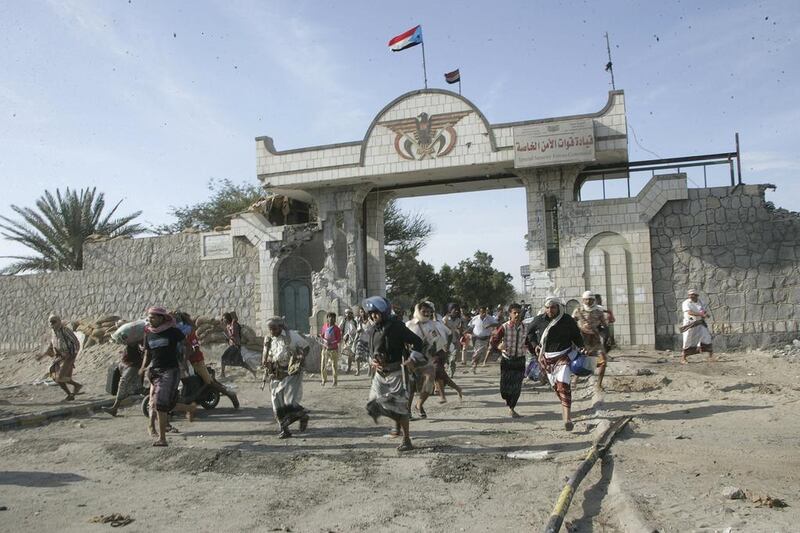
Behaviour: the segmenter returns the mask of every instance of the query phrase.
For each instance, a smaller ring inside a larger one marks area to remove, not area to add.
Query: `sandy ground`
[[[590,384],[582,384],[576,394],[576,430],[570,434],[563,431],[553,391],[527,383],[518,408],[524,418],[510,420],[498,392],[499,368],[494,363],[472,375],[460,368],[456,379],[467,391],[463,403],[452,393],[445,405],[428,400],[428,419],[411,422],[415,451],[399,456],[396,440],[387,436],[388,422],[375,426],[363,410],[369,385],[366,376],[343,375],[337,388],[319,386],[318,376],[306,376],[304,404],[313,412],[308,432],[279,441],[266,394],[250,376],[236,368],[229,376],[243,403],[237,412],[224,397],[216,409],[203,412],[193,424],[177,417],[169,448],[152,448],[138,406],[127,407],[116,420],[102,412],[55,422],[42,427],[0,432],[0,508],[0,531],[102,531],[110,526],[87,522],[94,515],[122,513],[136,520],[123,531],[496,531],[541,530],[565,481],[590,447],[594,429],[605,420],[628,414],[635,418],[612,447],[611,456],[593,469],[578,491],[567,516],[568,530],[603,532],[657,530],[663,532],[714,531],[797,531],[800,520],[800,472],[798,408],[800,397],[800,362],[768,352],[722,354],[719,363],[678,365],[673,353],[614,351],[604,396],[592,395]],[[26,385],[0,389],[0,417],[57,406],[62,395],[56,387]],[[87,384],[85,399],[104,398],[105,364],[114,358],[113,349],[99,348],[82,355],[75,378]],[[37,365],[26,354],[0,354],[1,385],[28,383],[42,375],[45,363]],[[721,494],[729,486],[787,502],[784,509],[760,507],[748,499],[730,500]],[[546,459],[511,459],[509,453],[548,451]]]

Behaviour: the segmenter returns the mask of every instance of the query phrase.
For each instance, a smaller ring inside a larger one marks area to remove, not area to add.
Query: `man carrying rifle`
[[[688,298],[682,303],[683,320],[680,328],[683,338],[683,343],[681,355],[681,364],[688,364],[687,356],[703,352],[708,353],[708,361],[714,361],[713,354],[712,338],[706,320],[709,315],[707,307],[699,299],[699,295],[698,291],[694,289],[690,289],[687,294]]]
[[[403,435],[403,441],[397,449],[401,452],[413,449],[409,433],[409,412],[407,378],[404,367],[414,367],[415,361],[411,358],[405,359],[408,345],[415,352],[421,352],[423,348],[423,341],[415,334],[397,317],[393,314],[390,302],[383,297],[374,296],[365,300],[363,306],[370,318],[370,323],[359,341],[359,351],[366,351],[371,357],[371,365],[375,371],[366,408],[376,424],[380,416],[390,417],[395,423],[395,429],[390,433],[393,437]]]
[[[288,330],[282,317],[273,317],[267,321],[268,332],[264,339],[264,347],[262,357],[262,366],[266,369],[265,381],[269,378],[270,389],[273,412],[280,426],[279,438],[284,439],[292,436],[289,430],[290,425],[298,420],[301,433],[306,430],[309,420],[308,412],[301,404],[303,392],[302,374],[304,360],[310,349],[309,343],[295,331]]]

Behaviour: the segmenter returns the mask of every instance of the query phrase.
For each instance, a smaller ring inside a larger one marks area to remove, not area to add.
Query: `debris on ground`
[[[731,486],[727,486],[722,489],[722,496],[727,499],[737,500],[738,499],[745,499],[745,494],[743,490],[737,487]]]
[[[90,523],[107,523],[111,525],[111,527],[122,527],[131,523],[135,520],[128,515],[124,515],[116,513],[113,513],[109,515],[99,515],[91,517],[89,520]]]
[[[747,491],[747,496],[752,503],[756,504],[756,507],[781,508],[789,507],[783,500],[767,495],[754,495],[751,491]]]

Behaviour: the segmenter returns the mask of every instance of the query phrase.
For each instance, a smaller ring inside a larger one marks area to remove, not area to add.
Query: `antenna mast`
[[[609,36],[606,31],[605,36],[607,46],[608,62],[606,65],[605,70],[609,72],[611,76],[612,90],[615,90],[615,83],[613,70],[613,66],[610,47]]]

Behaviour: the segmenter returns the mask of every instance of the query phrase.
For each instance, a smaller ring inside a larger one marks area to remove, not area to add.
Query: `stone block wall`
[[[179,234],[167,236],[135,239],[117,239],[85,245],[84,254],[85,268],[81,271],[0,277],[0,314],[3,318],[3,331],[0,335],[0,350],[27,350],[39,348],[48,337],[47,315],[53,312],[68,320],[114,314],[129,318],[142,317],[149,305],[163,305],[169,308],[179,307],[195,316],[217,316],[228,310],[235,310],[243,324],[255,325],[259,294],[256,286],[259,262],[256,249],[243,239],[234,239],[234,257],[226,259],[200,260],[200,236],[196,234]]]
[[[689,287],[700,291],[702,300],[710,307],[715,350],[783,344],[799,336],[800,310],[800,214],[772,208],[764,200],[764,185],[746,185],[733,188],[690,189],[688,199],[667,202],[650,222],[655,312],[656,316],[656,347],[664,349],[680,349],[681,339],[678,329],[681,319],[680,306]]]
[[[576,201],[572,195],[579,168],[538,169],[525,176],[528,207],[528,244],[532,285],[531,296],[536,303],[551,295],[556,294],[566,301],[579,299],[583,290],[590,289],[603,295],[604,302],[614,313],[617,319],[614,329],[615,338],[622,344],[645,345],[652,346],[655,341],[655,322],[653,311],[651,254],[648,221],[667,201],[686,197],[686,177],[682,174],[655,176],[636,197],[593,201]],[[549,269],[546,260],[545,199],[548,195],[555,197],[558,203],[560,265]]]

